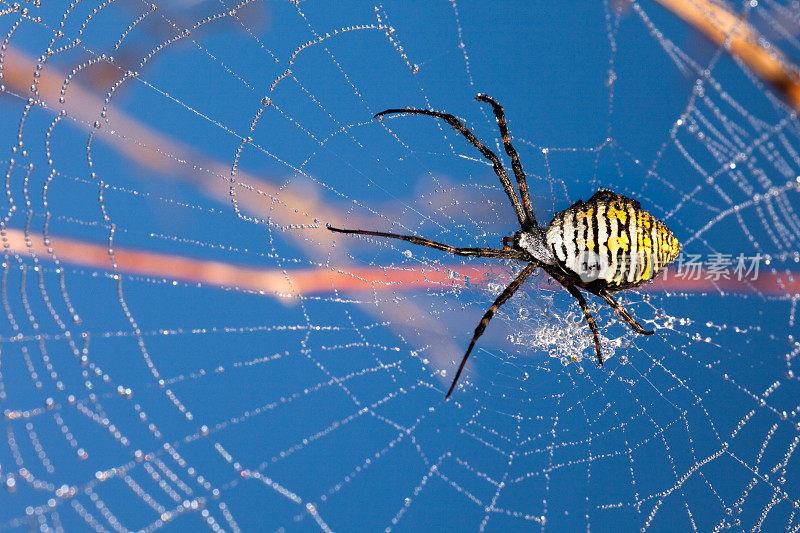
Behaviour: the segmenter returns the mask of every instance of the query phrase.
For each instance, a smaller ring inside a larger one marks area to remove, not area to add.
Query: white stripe
[[[619,235],[619,222],[616,216],[610,220],[610,235],[607,237],[613,237],[618,239]],[[610,260],[609,269],[611,276],[615,276],[620,262],[617,261],[617,254],[615,251],[611,256]],[[618,246],[620,241],[617,241]]]
[[[612,258],[611,260],[607,241],[608,239],[607,226],[607,215],[606,217],[607,207],[605,204],[598,204],[596,210],[594,221],[598,228],[597,246],[599,255],[605,266],[605,270],[601,273],[601,277],[608,282],[612,281],[614,276],[614,271],[611,267]]]
[[[608,251],[607,245],[608,235],[606,227],[606,212],[607,210],[605,205],[598,205],[596,213],[596,222],[598,225],[598,249],[602,252],[603,250]]]
[[[551,243],[551,247],[559,260],[563,262],[566,258],[564,250],[564,242],[561,233],[561,229],[559,224],[557,231],[554,231],[549,235]]]
[[[546,240],[558,260],[563,263],[566,258],[563,248],[564,241],[563,238],[563,228],[561,225],[560,220],[555,220],[551,224],[546,233]]]

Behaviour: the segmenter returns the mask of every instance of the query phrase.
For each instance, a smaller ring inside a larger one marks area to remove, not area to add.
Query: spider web
[[[6,195],[0,231],[3,244],[0,398],[4,439],[0,439],[0,529],[154,530],[166,527],[235,531],[257,529],[456,529],[800,531],[797,292],[800,127],[793,109],[725,46],[714,46],[660,4],[604,2],[576,9],[556,3],[400,2],[230,2],[40,1],[17,3],[0,0],[0,154]],[[635,199],[670,226],[689,254],[761,256],[760,278],[681,280],[619,295],[625,306],[656,335],[639,338],[599,302],[592,302],[608,361],[597,369],[588,328],[572,297],[539,274],[501,309],[476,347],[450,403],[442,399],[476,323],[520,267],[509,262],[465,259],[396,241],[330,234],[324,224],[422,235],[455,246],[496,246],[515,230],[513,213],[489,164],[451,128],[427,117],[371,117],[387,107],[427,107],[454,113],[499,154],[503,153],[491,111],[471,99],[482,91],[502,102],[526,171],[539,223],[603,186]],[[788,62],[800,52],[797,6],[755,0],[721,7],[744,16],[760,33],[759,47],[781,50]]]

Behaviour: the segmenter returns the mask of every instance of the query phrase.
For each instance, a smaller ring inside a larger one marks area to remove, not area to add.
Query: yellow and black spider
[[[399,239],[462,256],[489,257],[514,260],[528,263],[498,297],[482,318],[462,359],[446,398],[452,393],[473,347],[500,306],[509,300],[536,268],[540,267],[564,287],[578,302],[592,332],[599,365],[603,364],[597,326],[579,287],[603,299],[636,333],[649,336],[653,331],[646,330],[611,296],[615,292],[636,287],[649,281],[677,257],[681,246],[668,227],[642,208],[639,202],[605,189],[598,190],[587,202],[578,201],[555,216],[547,227],[539,226],[534,215],[525,175],[517,153],[511,143],[502,106],[486,94],[478,94],[476,100],[491,104],[519,189],[519,197],[500,159],[453,115],[425,109],[389,109],[376,114],[375,118],[390,114],[413,114],[433,116],[445,121],[461,134],[490,161],[517,216],[521,229],[512,236],[503,238],[503,248],[458,248],[420,237],[365,230],[341,229],[327,226],[330,231]]]

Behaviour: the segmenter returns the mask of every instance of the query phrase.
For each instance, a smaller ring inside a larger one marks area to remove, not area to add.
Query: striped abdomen
[[[639,202],[606,190],[599,190],[586,202],[577,202],[554,217],[546,231],[546,239],[562,268],[576,275],[590,288],[606,288],[612,291],[634,287],[653,279],[658,272],[674,261],[680,251],[681,245],[666,225],[641,208]]]

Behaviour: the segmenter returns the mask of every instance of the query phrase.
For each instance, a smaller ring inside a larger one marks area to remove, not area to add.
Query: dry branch
[[[656,0],[663,6],[699,30],[717,45],[725,47],[727,51],[741,60],[760,78],[774,86],[796,110],[800,110],[800,76],[797,70],[781,51],[773,45],[763,46],[764,40],[757,30],[741,17],[729,11],[725,6],[710,0]]]
[[[341,292],[408,292],[418,290],[465,286],[465,276],[478,287],[485,285],[486,274],[501,275],[508,271],[482,264],[471,267],[460,265],[442,265],[438,268],[426,267],[393,267],[389,268],[367,267],[348,267],[347,271],[317,268],[288,270],[248,268],[225,263],[115,247],[114,256],[117,266],[115,273],[146,276],[171,281],[201,283],[205,285],[251,291],[281,298],[294,298],[302,295]],[[680,278],[668,269],[665,275],[639,289],[644,291],[702,292],[715,293],[719,291],[779,295],[800,293],[800,275],[761,272],[757,279],[707,279],[707,273],[699,271],[696,279]],[[62,262],[112,272],[107,247],[51,235],[50,244],[55,254]],[[24,233],[18,230],[6,230],[6,237],[10,249],[23,257],[34,253],[41,261],[51,258],[45,246],[26,239]]]

